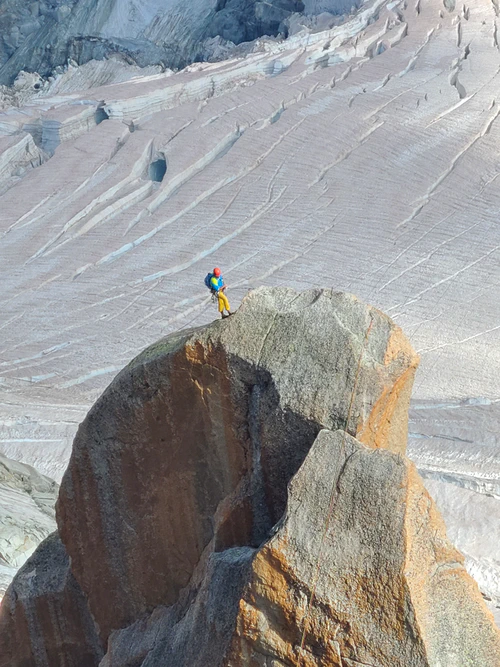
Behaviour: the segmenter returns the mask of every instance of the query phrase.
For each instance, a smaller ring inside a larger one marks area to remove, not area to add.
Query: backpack
[[[204,280],[206,287],[212,291],[213,291],[213,288],[210,281],[213,276],[213,274],[212,273],[208,273]]]

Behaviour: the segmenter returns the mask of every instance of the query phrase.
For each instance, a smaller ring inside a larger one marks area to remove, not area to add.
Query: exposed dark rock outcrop
[[[220,36],[224,39],[238,44],[256,39],[264,35],[276,35],[280,33],[286,36],[287,28],[284,22],[292,13],[304,11],[304,3],[299,0],[276,0],[272,2],[248,2],[248,0],[219,0],[215,13],[208,27],[209,36]]]

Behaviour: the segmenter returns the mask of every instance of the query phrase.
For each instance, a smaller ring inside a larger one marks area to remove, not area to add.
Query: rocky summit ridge
[[[135,358],[108,387],[79,428],[57,503],[58,532],[46,540],[20,571],[7,593],[0,611],[0,666],[154,667],[285,666],[456,667],[500,665],[500,635],[476,585],[463,566],[463,558],[447,539],[443,522],[412,463],[405,456],[409,400],[418,358],[400,329],[386,315],[347,294],[317,289],[301,293],[285,288],[261,288],[250,292],[232,318],[166,337]]]

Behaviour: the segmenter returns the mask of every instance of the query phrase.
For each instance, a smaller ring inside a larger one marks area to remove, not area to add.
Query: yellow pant
[[[228,312],[230,312],[230,305],[228,300],[224,292],[222,290],[217,293],[218,301],[218,307],[219,313],[223,313],[224,309]]]

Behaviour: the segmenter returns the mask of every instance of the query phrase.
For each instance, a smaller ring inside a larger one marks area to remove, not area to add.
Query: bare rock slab
[[[476,585],[463,566],[463,557],[447,539],[444,524],[413,465],[406,457],[384,450],[372,450],[344,432],[322,430],[317,437],[302,466],[289,485],[289,499],[285,515],[272,536],[260,549],[239,547],[211,553],[203,579],[193,594],[170,608],[159,608],[126,629],[112,633],[102,667],[120,667],[128,663],[145,667],[407,667],[491,667],[500,664],[500,635]]]
[[[288,508],[279,532],[255,555],[251,580],[242,595],[232,650],[223,665],[267,665],[274,658],[277,665],[313,665],[401,667],[458,667],[500,664],[500,635],[475,583],[463,566],[463,557],[447,539],[444,523],[413,465],[408,459],[383,450],[372,451],[344,432],[321,431],[300,470],[291,482]]]
[[[6,595],[0,618],[0,647],[5,667],[94,667],[144,667],[471,667],[500,665],[500,635],[478,589],[464,568],[462,556],[447,539],[444,524],[414,467],[404,455],[409,395],[418,359],[402,333],[387,316],[349,295],[318,289],[299,294],[289,289],[260,289],[250,293],[234,317],[169,337],[149,348],[124,369],[92,409],[77,433],[70,464],[62,483],[56,510],[60,534],[47,539],[21,571]]]
[[[386,316],[349,295],[319,289],[301,293],[288,289],[260,289],[248,294],[237,314],[206,328],[171,336],[145,351],[120,374],[89,413],[76,436],[70,464],[62,483],[57,509],[59,531],[70,556],[74,574],[84,591],[103,638],[160,604],[173,605],[188,582],[207,547],[219,551],[238,546],[259,547],[286,508],[288,482],[298,470],[321,428],[346,429],[372,448],[385,447],[395,452],[405,451],[408,401],[418,359],[399,328]]]
[[[97,667],[103,653],[96,629],[84,596],[70,569],[70,563],[64,547],[56,532],[45,540],[17,574],[15,580],[8,589],[0,608],[0,667]]]

